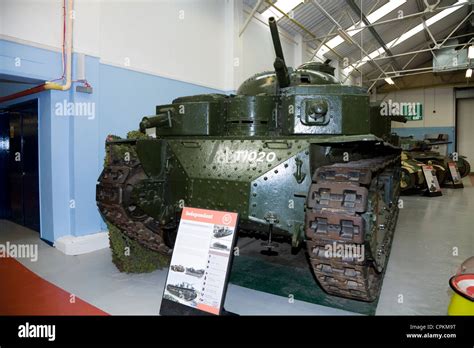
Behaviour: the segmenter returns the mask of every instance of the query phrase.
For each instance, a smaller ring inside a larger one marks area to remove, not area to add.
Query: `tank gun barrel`
[[[407,122],[407,118],[403,116],[391,116],[391,121],[405,123]]]
[[[276,21],[274,17],[269,17],[269,25],[276,56],[275,63],[274,61],[274,66],[278,82],[280,88],[284,88],[290,86],[290,78],[289,74],[288,69],[285,62],[283,52],[279,35]]]
[[[140,123],[140,131],[144,133],[145,132],[147,128],[158,127],[172,127],[171,120],[171,113],[172,112],[168,111],[167,112],[161,113],[155,116],[143,117],[141,122]]]

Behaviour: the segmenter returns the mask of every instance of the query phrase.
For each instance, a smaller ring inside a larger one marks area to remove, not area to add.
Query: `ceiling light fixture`
[[[472,45],[468,47],[468,58],[470,59],[474,59],[474,45]]]

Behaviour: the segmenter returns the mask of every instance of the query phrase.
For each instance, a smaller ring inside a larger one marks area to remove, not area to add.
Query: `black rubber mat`
[[[262,249],[261,241],[249,238],[239,238],[239,256],[234,257],[230,278],[231,283],[237,285],[289,298],[293,295],[293,299],[367,315],[374,315],[376,310],[378,300],[370,303],[342,298],[329,295],[319,286],[309,267],[304,250],[295,255],[291,254],[291,247],[287,244],[280,244],[277,250],[279,256],[267,256],[259,254]]]

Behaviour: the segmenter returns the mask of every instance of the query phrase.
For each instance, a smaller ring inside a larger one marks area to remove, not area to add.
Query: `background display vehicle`
[[[440,173],[444,170],[447,174],[449,170],[448,162],[455,161],[459,170],[461,177],[466,177],[471,171],[471,167],[465,155],[443,154],[432,148],[438,145],[448,144],[451,142],[445,141],[416,140],[411,137],[400,137],[401,146],[411,158],[422,163],[435,166],[440,168]],[[439,174],[438,180],[441,185],[446,179],[446,174]]]

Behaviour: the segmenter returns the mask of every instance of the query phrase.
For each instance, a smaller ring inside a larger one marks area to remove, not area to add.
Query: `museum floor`
[[[462,261],[472,255],[474,242],[474,187],[471,180],[464,178],[465,189],[444,189],[442,197],[429,198],[418,196],[403,197],[404,207],[401,211],[388,267],[376,312],[379,315],[446,315],[450,294],[448,280]],[[40,241],[38,261],[34,262],[27,259],[0,259],[0,314],[100,314],[107,313],[113,315],[154,315],[158,313],[166,275],[166,270],[145,274],[132,275],[120,273],[111,262],[110,250],[105,249],[81,256],[67,256]],[[350,312],[300,301],[289,303],[288,298],[265,293],[230,284],[225,305],[226,310],[244,315],[260,314],[269,315],[289,314],[316,315],[351,314]],[[11,243],[36,243],[39,238],[37,233],[7,221],[0,219],[0,244]],[[70,302],[68,293],[73,294],[76,299],[74,306]]]

